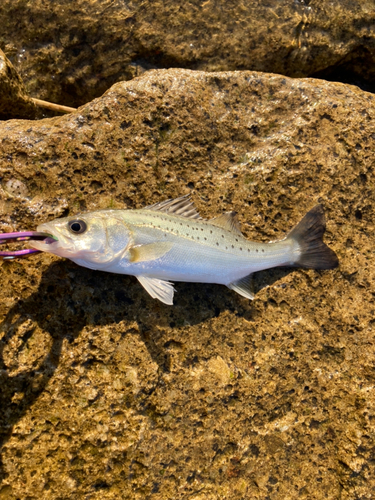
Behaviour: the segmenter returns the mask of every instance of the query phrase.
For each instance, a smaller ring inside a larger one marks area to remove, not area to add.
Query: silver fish
[[[168,200],[137,210],[102,210],[54,220],[38,226],[37,231],[51,234],[57,241],[48,244],[41,241],[32,241],[29,245],[38,250],[45,251],[70,259],[79,265],[92,269],[135,276],[151,296],[169,305],[173,304],[174,287],[172,281],[211,283],[222,284],[249,299],[253,299],[250,275],[257,271],[280,266],[292,266],[319,269],[331,269],[338,265],[337,255],[322,240],[325,229],[324,215],[321,205],[314,206],[283,240],[267,243],[259,243],[246,240],[241,232],[236,212],[229,212],[210,220],[201,218],[188,195],[176,199]]]

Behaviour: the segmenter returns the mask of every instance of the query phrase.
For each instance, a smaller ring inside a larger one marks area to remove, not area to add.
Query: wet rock
[[[132,498],[279,498],[370,498],[374,472],[374,370],[375,344],[373,336],[375,275],[374,270],[374,97],[353,87],[314,80],[298,80],[252,72],[203,73],[184,70],[150,71],[133,81],[115,84],[104,96],[66,116],[34,122],[9,121],[0,126],[0,173],[3,185],[15,178],[27,188],[27,196],[12,196],[0,190],[2,230],[34,229],[38,223],[53,217],[102,208],[137,208],[193,191],[193,198],[202,216],[209,218],[231,209],[238,212],[246,237],[260,241],[280,239],[316,202],[324,205],[328,223],[325,240],[339,255],[340,269],[329,271],[277,269],[255,275],[256,298],[252,303],[220,285],[178,284],[173,308],[151,299],[134,278],[91,271],[46,254],[2,264],[0,297],[1,339],[0,406],[3,496],[32,499],[65,495]]]
[[[375,42],[373,29],[375,13],[372,2],[360,0],[308,1],[272,0],[265,2],[203,2],[194,0],[189,2],[163,1],[124,1],[88,2],[84,0],[45,3],[41,0],[26,3],[22,0],[2,0],[0,7],[0,16],[2,20],[2,47],[15,65],[26,83],[31,96],[70,106],[81,105],[100,95],[117,81],[130,79],[151,68],[179,67],[211,71],[234,70],[257,70],[299,77],[315,75],[324,78],[358,84],[369,90],[375,89]]]
[[[34,118],[37,114],[37,109],[35,105],[27,95],[26,90],[22,81],[12,64],[2,51],[0,49],[0,120],[5,120],[11,118]]]

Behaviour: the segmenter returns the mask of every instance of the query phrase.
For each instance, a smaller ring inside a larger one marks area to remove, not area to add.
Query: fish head
[[[121,255],[126,249],[131,239],[131,233],[124,221],[120,219],[114,210],[103,210],[54,220],[40,225],[36,230],[47,233],[57,239],[53,242],[35,241],[30,241],[30,245],[37,250],[44,251],[63,257],[68,258],[83,266],[95,269],[100,269],[102,265],[108,264]]]

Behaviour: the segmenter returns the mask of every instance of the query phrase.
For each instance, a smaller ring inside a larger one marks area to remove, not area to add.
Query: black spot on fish
[[[212,234],[212,230],[210,230],[211,235]]]
[[[204,240],[207,240],[206,236],[205,238],[204,236]]]
[[[216,245],[219,246],[219,244],[220,243],[216,242]]]
[[[240,247],[240,251],[242,251],[242,247]]]
[[[232,245],[232,248],[234,248],[234,245]]]
[[[224,238],[224,235],[222,235],[222,238]]]
[[[258,249],[256,249],[257,254],[258,253]]]
[[[264,253],[264,249],[262,249],[263,254]]]

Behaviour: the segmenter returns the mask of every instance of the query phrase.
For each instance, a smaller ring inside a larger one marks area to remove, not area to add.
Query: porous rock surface
[[[367,88],[375,89],[375,12],[373,0],[267,0],[253,1],[151,0],[68,0],[57,2],[13,0],[3,0],[0,4],[0,45],[20,73],[31,96],[70,106],[81,105],[100,95],[117,81],[130,79],[141,72],[153,67],[162,68],[178,67],[210,71],[237,70],[251,70],[271,72],[296,77],[310,76],[316,74],[327,76],[334,81],[359,82]]]
[[[173,308],[151,299],[135,278],[96,272],[44,253],[23,260],[2,263],[0,298],[1,341],[0,408],[2,449],[0,498],[57,499],[290,499],[370,499],[375,496],[374,443],[375,420],[374,263],[374,97],[353,87],[315,80],[296,80],[253,72],[204,73],[185,70],[160,70],[112,87],[102,97],[65,116],[33,122],[12,120],[0,125],[1,232],[30,229],[55,217],[101,208],[137,208],[190,192],[201,215],[210,218],[230,209],[238,212],[246,238],[262,241],[280,239],[315,203],[323,203],[327,219],[326,242],[339,254],[340,268],[329,271],[278,269],[256,274],[256,300],[250,302],[222,286],[178,283]]]
[[[36,117],[37,113],[37,109],[35,105],[27,95],[26,90],[22,81],[9,59],[5,56],[4,52],[0,50],[0,120],[5,120],[11,118],[24,118],[31,119]]]

